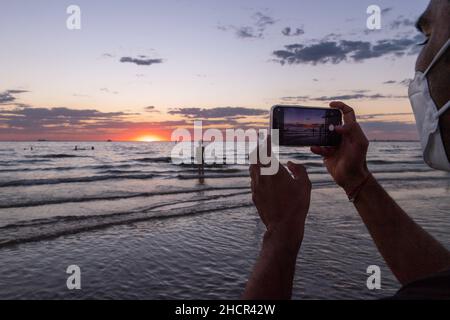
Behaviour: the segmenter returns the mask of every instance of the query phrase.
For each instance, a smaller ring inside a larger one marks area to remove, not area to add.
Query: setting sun
[[[145,135],[143,136],[139,137],[135,140],[137,141],[142,142],[150,142],[161,141],[161,138],[157,136],[153,135]]]

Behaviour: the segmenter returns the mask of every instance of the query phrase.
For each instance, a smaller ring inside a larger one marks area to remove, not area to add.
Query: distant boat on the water
[[[112,142],[112,140],[110,139],[108,139],[107,142]]]

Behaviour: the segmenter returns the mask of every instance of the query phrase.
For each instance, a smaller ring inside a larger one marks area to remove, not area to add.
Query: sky
[[[0,140],[97,140],[136,141],[169,140],[173,129],[191,127],[194,120],[203,120],[205,128],[254,128],[267,127],[270,107],[276,104],[326,107],[331,100],[343,100],[354,108],[367,135],[372,139],[395,140],[416,140],[417,136],[414,119],[407,96],[408,81],[412,78],[421,37],[413,25],[427,5],[429,0],[404,1],[348,0],[343,1],[321,0],[273,1],[153,0],[74,0],[2,1],[0,15]],[[81,8],[81,30],[69,30],[65,24],[69,16],[66,11],[71,4]],[[381,30],[369,30],[366,25],[369,5],[378,5],[381,10]]]

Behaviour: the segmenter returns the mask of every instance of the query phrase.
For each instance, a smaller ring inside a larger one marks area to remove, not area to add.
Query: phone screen
[[[279,146],[336,146],[340,144],[341,136],[335,131],[335,127],[342,124],[342,115],[339,109],[322,108],[287,106],[275,106],[272,111],[272,129],[279,129]]]

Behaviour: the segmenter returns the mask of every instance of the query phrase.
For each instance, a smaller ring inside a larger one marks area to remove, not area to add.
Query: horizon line
[[[0,143],[5,142],[30,142],[28,143],[37,142],[98,142],[112,143],[117,142],[124,143],[122,142],[135,143],[147,143],[170,142],[179,142],[177,141],[167,140],[149,141],[127,140],[113,140],[109,141],[105,140],[0,140]],[[420,142],[420,140],[408,139],[395,139],[391,140],[387,139],[369,139],[369,142]],[[196,141],[194,140],[189,140],[192,141]],[[228,140],[223,140],[226,141]],[[185,141],[180,141],[183,142]]]

